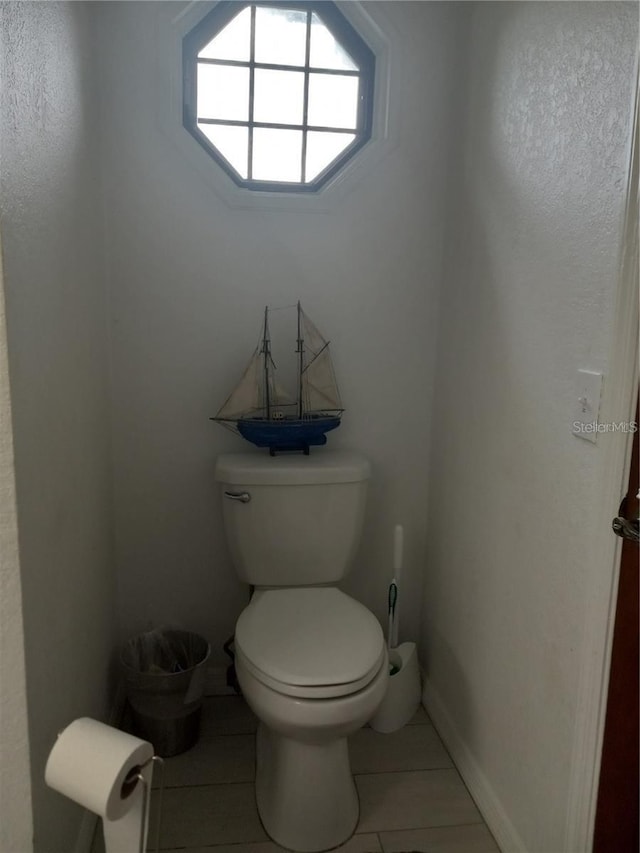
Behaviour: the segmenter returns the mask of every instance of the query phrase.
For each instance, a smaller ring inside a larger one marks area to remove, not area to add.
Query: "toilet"
[[[271,838],[283,847],[304,853],[327,850],[345,842],[356,829],[359,815],[358,798],[350,768],[347,738],[371,718],[385,695],[388,679],[388,656],[380,623],[369,610],[335,586],[347,573],[361,536],[370,464],[355,452],[319,450],[310,455],[224,454],[217,459],[215,477],[221,488],[225,532],[238,578],[255,588],[251,600],[237,621],[235,634],[236,672],[244,697],[258,718],[256,773],[256,800],[262,824]]]

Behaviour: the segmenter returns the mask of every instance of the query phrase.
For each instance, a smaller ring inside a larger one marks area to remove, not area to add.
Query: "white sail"
[[[303,412],[329,411],[342,410],[342,406],[329,351],[328,344],[325,343],[324,348],[305,368],[302,375],[302,388]]]
[[[300,308],[300,315],[302,323],[302,327],[305,351],[315,357],[329,344],[305,313]],[[313,359],[307,358],[307,363]]]
[[[239,383],[223,405],[215,417],[220,420],[234,420],[262,409],[264,405],[262,399],[262,384],[264,371],[263,358],[257,348]]]
[[[287,406],[296,405],[296,401],[287,390],[282,387],[275,378],[273,371],[269,373],[270,387],[270,401],[272,406]]]

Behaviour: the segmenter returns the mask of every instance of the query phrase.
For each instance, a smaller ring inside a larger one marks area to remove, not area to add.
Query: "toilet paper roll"
[[[137,824],[137,839],[141,834],[143,784],[136,778],[142,767],[153,757],[153,745],[90,718],[79,718],[61,732],[49,756],[45,770],[45,781],[52,788],[103,818],[106,826],[106,821],[119,821],[132,809],[136,813],[127,824]],[[139,844],[136,840],[130,850],[136,850]]]

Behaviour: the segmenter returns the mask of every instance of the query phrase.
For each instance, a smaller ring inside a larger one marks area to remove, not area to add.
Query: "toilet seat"
[[[265,685],[282,694],[307,698],[329,698],[350,695],[364,688],[378,673],[386,658],[383,633],[377,619],[361,604],[334,587],[303,587],[258,591],[238,619],[235,635],[236,650],[245,668]]]

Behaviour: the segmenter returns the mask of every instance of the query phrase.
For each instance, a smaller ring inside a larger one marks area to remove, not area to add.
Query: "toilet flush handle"
[[[243,503],[248,503],[251,499],[251,495],[247,492],[233,492],[225,491],[224,493],[225,497],[234,500],[239,501]]]

